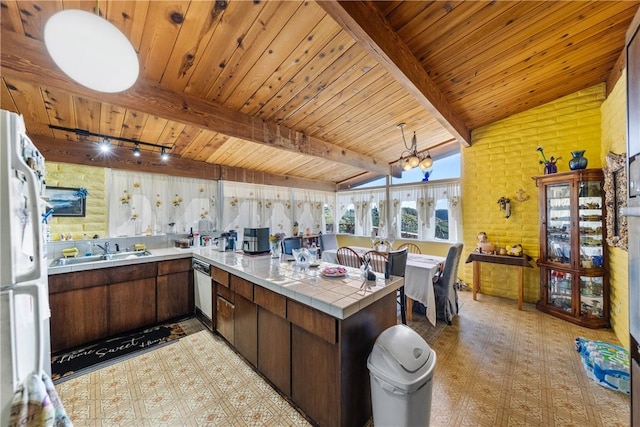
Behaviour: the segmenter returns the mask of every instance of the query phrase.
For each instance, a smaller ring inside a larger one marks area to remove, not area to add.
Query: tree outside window
[[[441,199],[436,203],[435,216],[435,238],[438,239],[449,240],[449,217],[448,204],[446,199]]]
[[[403,201],[401,207],[401,238],[406,239],[418,239],[418,212],[416,208],[416,201]]]
[[[334,219],[333,214],[330,209],[328,204],[324,204],[323,210],[325,223],[325,232],[328,233],[334,233]]]
[[[339,227],[339,233],[355,234],[355,212],[354,205],[350,204],[347,210],[344,214],[340,220]]]

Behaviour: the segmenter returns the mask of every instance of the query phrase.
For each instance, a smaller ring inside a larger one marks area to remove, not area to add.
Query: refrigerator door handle
[[[43,359],[44,355],[43,351],[44,343],[44,339],[42,325],[42,314],[40,304],[41,302],[39,285],[34,283],[14,286],[9,292],[13,294],[10,298],[16,295],[28,295],[32,297],[34,304],[33,310],[34,322],[34,326],[36,339],[35,341],[36,353],[34,372],[39,375],[43,372],[44,361]],[[16,349],[16,343],[12,342],[12,348]],[[12,341],[15,339],[12,335]],[[11,313],[12,317],[15,313]],[[14,353],[14,359],[16,356]]]
[[[40,201],[39,194],[39,183],[34,172],[24,161],[17,150],[12,150],[12,164],[13,168],[20,171],[24,174],[28,190],[29,200],[29,210],[34,213],[30,222],[32,229],[30,233],[33,245],[35,260],[33,264],[33,268],[23,274],[16,277],[16,282],[21,282],[42,279],[42,262],[39,261],[44,259],[43,247],[41,237],[40,220],[41,214],[39,205]],[[20,138],[27,138],[23,134]]]

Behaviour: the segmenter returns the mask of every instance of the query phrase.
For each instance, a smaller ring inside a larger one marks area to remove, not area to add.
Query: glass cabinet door
[[[547,283],[547,295],[548,299],[547,304],[554,307],[558,308],[570,313],[572,312],[572,274],[567,272],[550,269],[548,272]]]
[[[597,181],[581,181],[579,185],[578,214],[579,218],[580,264],[581,268],[598,268],[603,266],[603,220],[602,211],[603,207],[601,182]]]
[[[580,276],[580,316],[586,318],[603,318],[604,314],[603,307],[603,298],[604,282],[603,277],[592,277]]]
[[[558,183],[560,184],[547,185],[546,190],[547,209],[546,248],[547,260],[552,262],[571,265],[571,217],[570,194],[570,183]]]

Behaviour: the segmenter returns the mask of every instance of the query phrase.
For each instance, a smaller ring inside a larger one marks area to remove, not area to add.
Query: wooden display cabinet
[[[607,327],[609,323],[609,291],[607,265],[607,254],[603,181],[603,171],[598,169],[586,169],[534,177],[539,188],[540,232],[540,257],[536,263],[540,268],[540,299],[536,305],[539,310],[579,325],[591,328]]]

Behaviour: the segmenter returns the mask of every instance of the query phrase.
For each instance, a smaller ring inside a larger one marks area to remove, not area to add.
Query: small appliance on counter
[[[244,236],[242,249],[245,253],[252,254],[270,253],[270,245],[269,240],[270,228],[244,228]]]
[[[227,251],[234,251],[236,246],[237,232],[232,230],[233,231],[222,232],[218,237],[213,240],[217,242],[218,251],[222,252]]]

